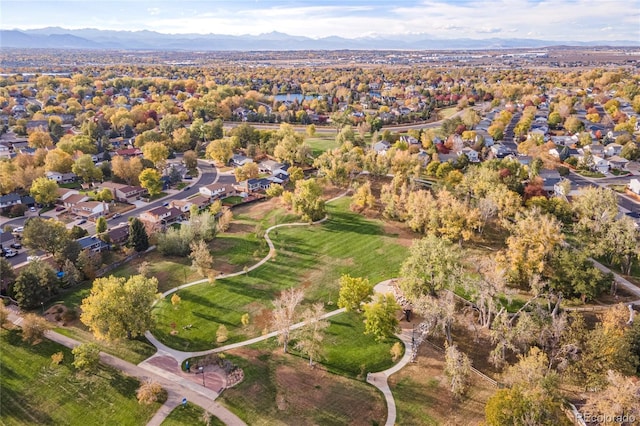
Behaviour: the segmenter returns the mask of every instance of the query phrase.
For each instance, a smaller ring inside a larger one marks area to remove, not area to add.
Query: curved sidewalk
[[[411,358],[411,353],[412,337],[409,330],[406,330],[396,335],[401,340],[405,347],[404,354],[400,361],[392,367],[386,370],[374,373],[368,373],[366,381],[380,390],[383,394],[385,398],[387,406],[387,419],[384,426],[392,426],[395,424],[397,415],[395,401],[388,383],[388,378],[393,374],[400,370],[410,362]],[[389,279],[381,282],[374,286],[374,292],[383,294],[388,293],[394,294],[390,286],[393,279]]]

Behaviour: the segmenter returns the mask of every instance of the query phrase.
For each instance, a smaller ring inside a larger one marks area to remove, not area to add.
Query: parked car
[[[30,211],[32,212],[36,212],[36,208],[34,207],[30,207]]]
[[[56,207],[55,211],[57,212],[65,210],[65,207],[61,206],[57,207]]]
[[[27,261],[29,262],[33,261],[41,259],[40,258],[40,257],[36,255],[32,255],[27,257]]]
[[[85,224],[87,221],[86,219],[83,219],[79,221],[78,224],[79,225]]]
[[[18,249],[22,248],[22,244],[18,242],[15,242],[11,244],[10,247],[17,249]]]
[[[118,218],[122,216],[120,213],[115,213],[112,217],[112,219],[114,219]]]
[[[22,232],[24,231],[24,227],[22,226],[18,227],[17,227],[12,230],[13,233],[17,233]]]
[[[18,251],[12,249],[8,249],[5,251],[5,255],[7,258],[16,256],[18,253]]]

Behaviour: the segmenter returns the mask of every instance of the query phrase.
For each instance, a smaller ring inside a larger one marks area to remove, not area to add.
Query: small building
[[[199,188],[199,193],[206,197],[213,198],[213,199],[218,198],[224,198],[228,196],[228,185],[219,183],[216,183],[204,186]]]
[[[478,152],[469,147],[463,147],[457,154],[458,156],[462,155],[466,155],[470,162],[476,163],[479,162]]]

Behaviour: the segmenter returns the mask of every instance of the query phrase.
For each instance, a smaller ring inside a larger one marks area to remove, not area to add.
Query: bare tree
[[[430,323],[434,328],[440,328],[446,339],[447,345],[453,345],[453,340],[451,330],[456,318],[456,303],[454,293],[447,291],[439,292],[436,297],[429,295],[423,296],[416,300],[414,304],[414,310],[420,315],[424,317],[426,323]]]
[[[290,335],[290,327],[294,324],[296,309],[297,307],[303,299],[304,295],[303,291],[300,289],[295,289],[291,288],[282,292],[282,295],[273,302],[274,306],[274,310],[272,314],[272,325],[278,332],[278,342],[283,345],[283,350],[286,354]]]
[[[457,346],[448,344],[445,353],[445,365],[444,374],[448,377],[451,391],[456,398],[461,398],[465,393],[469,385],[469,380],[471,372],[471,361],[467,355],[458,350]]]
[[[323,356],[323,344],[326,328],[330,325],[329,321],[322,318],[325,313],[324,307],[322,303],[317,303],[303,311],[302,318],[305,324],[296,335],[297,341],[295,347],[301,352],[309,357],[309,366],[313,366],[313,360],[320,360]]]
[[[206,272],[211,268],[213,261],[212,257],[207,244],[203,240],[199,240],[190,244],[191,253],[189,257],[192,259],[192,265],[198,272],[203,277],[207,275]]]

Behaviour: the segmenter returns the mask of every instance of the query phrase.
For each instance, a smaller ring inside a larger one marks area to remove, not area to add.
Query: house
[[[140,219],[145,225],[148,232],[164,231],[169,226],[174,223],[175,223],[184,218],[183,212],[174,207],[168,207],[161,206],[140,214]]]
[[[192,207],[195,206],[200,210],[204,209],[211,205],[211,198],[207,196],[200,195],[196,195],[188,199],[178,200],[174,200],[170,202],[169,206],[176,208],[185,213],[190,212]]]
[[[550,195],[554,193],[556,189],[556,186],[562,179],[558,171],[549,169],[543,169],[539,171],[539,176],[543,181],[543,189]]]
[[[408,135],[401,135],[400,137],[400,141],[410,146],[413,145],[420,145],[420,142],[415,137]]]
[[[603,174],[609,171],[609,162],[600,156],[594,155],[592,156],[593,164],[592,169]]]
[[[0,197],[0,208],[7,208],[17,204],[22,204],[21,196],[16,193],[11,193],[1,196]]]
[[[138,148],[130,148],[126,149],[119,149],[115,151],[115,155],[121,156],[125,158],[139,157],[143,155],[142,151]]]
[[[389,149],[391,145],[388,141],[383,140],[378,142],[373,145],[373,150],[376,152],[381,155],[385,155],[386,153]]]
[[[234,154],[230,160],[230,165],[237,167],[243,166],[244,165],[248,163],[253,163],[253,160],[243,155],[238,154]]]
[[[147,195],[147,190],[139,186],[132,186],[110,182],[105,182],[100,185],[101,190],[105,188],[111,190],[113,197],[116,201],[127,203],[133,203],[133,201],[137,200]]]
[[[68,208],[70,208],[75,207],[78,203],[87,202],[89,199],[89,197],[83,194],[81,194],[76,191],[75,193],[71,193],[70,195],[66,195],[64,199],[63,200],[63,205]]]
[[[640,195],[640,179],[634,178],[629,181],[628,187],[630,191],[637,195]]]
[[[104,202],[92,201],[85,201],[76,203],[71,209],[71,212],[86,219],[94,220],[99,217],[105,216],[109,213],[109,209],[108,204]]]
[[[479,162],[478,152],[469,147],[463,147],[457,154],[458,156],[462,155],[466,155],[470,162],[476,163]]]
[[[46,172],[46,177],[50,180],[56,181],[57,183],[62,184],[75,182],[78,176],[74,173],[61,173],[53,171]]]
[[[490,149],[493,154],[498,158],[503,158],[512,153],[510,149],[505,146],[501,144],[494,144]]]
[[[273,174],[273,172],[279,169],[284,169],[282,168],[286,166],[282,163],[281,163],[271,160],[266,160],[259,163],[259,171],[262,173],[269,173]]]
[[[206,197],[213,198],[225,198],[228,194],[228,185],[223,184],[219,183],[215,183],[209,185],[203,186],[199,188],[199,193]]]
[[[590,152],[592,155],[597,156],[602,156],[604,152],[604,146],[599,144],[588,144],[590,145],[585,145],[583,149],[586,151]]]
[[[113,244],[122,244],[127,242],[129,237],[129,232],[130,226],[119,226],[111,229],[107,232],[108,238],[109,236],[109,241]]]
[[[620,155],[623,146],[617,143],[612,143],[610,144],[605,146],[604,151],[604,155],[608,157],[616,156]]]
[[[266,190],[271,184],[273,182],[266,178],[261,179],[255,178],[257,179],[251,179],[240,182],[234,185],[235,189],[240,192],[247,193],[255,192],[261,190]]]
[[[189,213],[192,205],[192,202],[188,200],[182,199],[184,200],[172,200],[169,204],[169,206],[177,209],[184,213]]]
[[[100,239],[94,236],[87,236],[77,240],[81,248],[81,250],[86,251],[100,252],[104,250],[109,250],[110,246],[106,243]]]
[[[630,161],[626,159],[618,156],[619,155],[615,155],[609,158],[608,157],[608,161],[610,169],[624,170],[629,162]]]
[[[57,191],[58,196],[58,200],[63,201],[63,202],[69,197],[73,195],[77,195],[80,193],[76,190],[64,188],[58,188]]]

